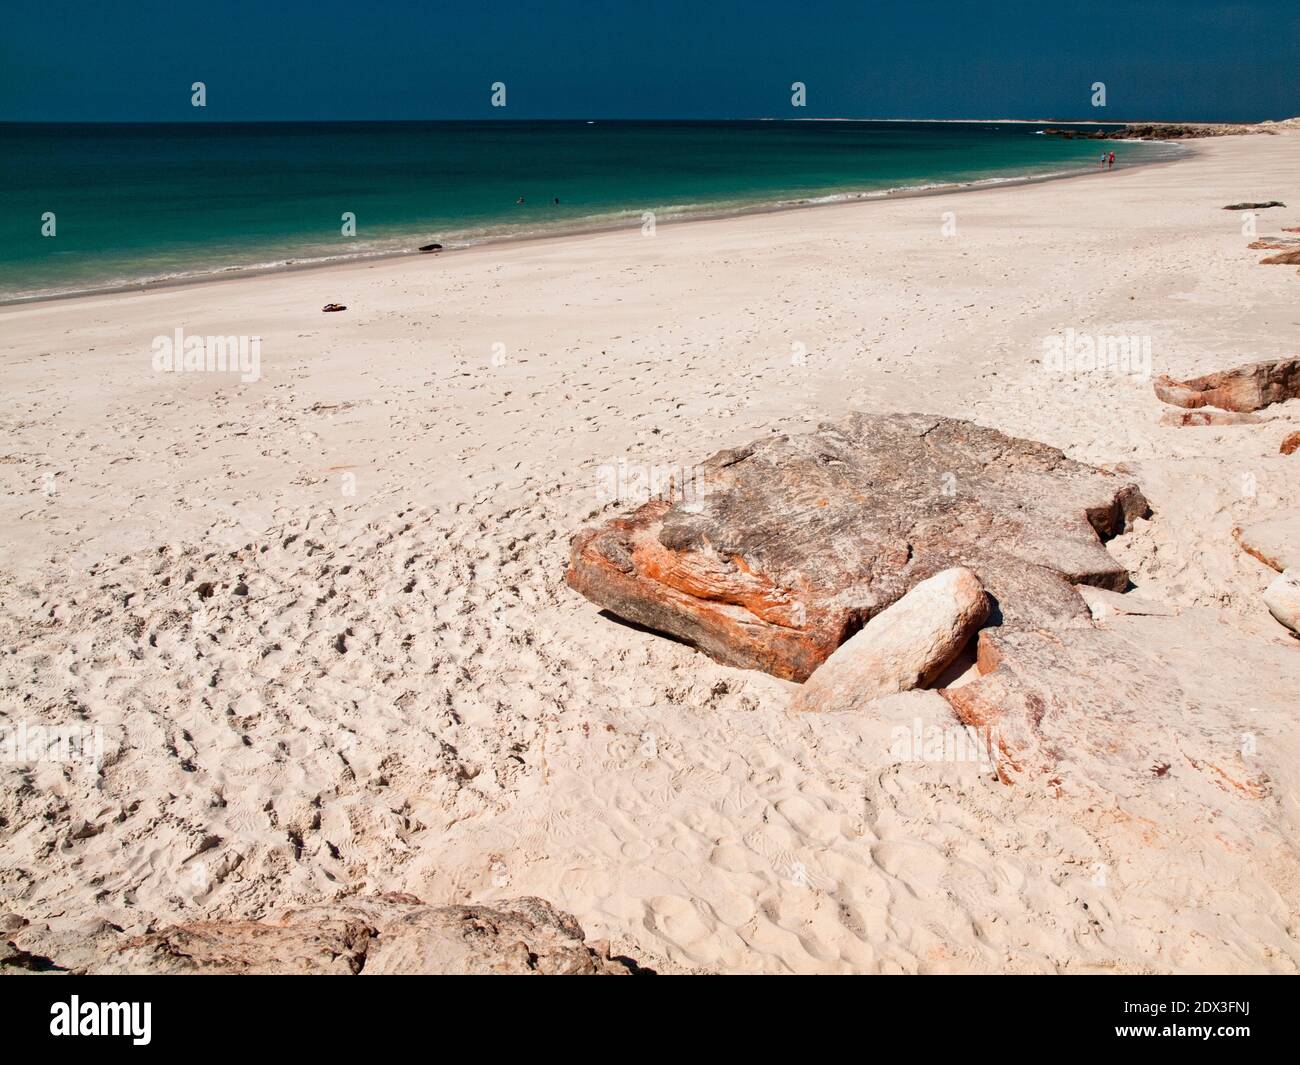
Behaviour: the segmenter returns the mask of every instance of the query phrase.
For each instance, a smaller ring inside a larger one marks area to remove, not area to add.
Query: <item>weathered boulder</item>
[[[1163,374],[1153,382],[1155,393],[1163,401],[1183,408],[1217,407],[1228,411],[1243,412],[1255,411],[1271,404],[1300,396],[1300,357],[1255,363],[1178,382]]]
[[[953,662],[989,615],[989,600],[977,576],[968,569],[954,566],[916,584],[905,595],[869,620],[865,627],[835,650],[798,691],[793,704],[794,709],[832,712],[855,709],[876,698],[929,685]]]
[[[1278,572],[1293,568],[1300,571],[1300,513],[1286,513],[1272,516],[1234,529],[1233,534],[1244,551]]]
[[[91,970],[98,973],[219,974],[420,974],[622,975],[634,971],[631,964],[610,958],[606,944],[586,945],[584,932],[575,919],[538,898],[520,898],[483,905],[431,907],[408,895],[389,894],[287,911],[270,921],[224,920],[175,926],[131,940]]]
[[[1289,433],[1283,440],[1280,447],[1280,453],[1284,455],[1289,455],[1294,453],[1300,449],[1300,431]]]
[[[1264,602],[1274,618],[1294,633],[1300,636],[1300,569],[1287,569],[1276,578],[1264,592]]]
[[[1267,420],[1256,414],[1216,410],[1197,409],[1197,410],[1166,411],[1159,420],[1160,425],[1174,427],[1196,427],[1259,424]]]
[[[657,499],[574,537],[567,581],[574,589],[620,618],[679,637],[723,662],[803,681],[846,639],[922,580],[958,564],[974,570],[995,602],[1002,624],[1058,621],[1088,624],[1088,610],[1070,585],[1078,582],[1123,590],[1129,576],[1100,543],[1150,509],[1137,486],[1125,477],[1072,461],[1056,449],[963,421],[923,415],[857,413],[799,436],[775,436],[713,455],[701,465],[684,499]]]

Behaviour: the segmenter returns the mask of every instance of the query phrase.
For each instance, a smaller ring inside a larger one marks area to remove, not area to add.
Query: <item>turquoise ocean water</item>
[[[436,241],[449,248],[495,239],[594,227],[639,226],[647,209],[662,223],[679,217],[928,187],[1059,174],[1096,166],[1103,144],[1038,135],[1036,125],[877,122],[531,122],[479,122],[41,125],[0,123],[0,300],[222,273],[234,269],[393,253]],[[1169,145],[1106,142],[1121,166],[1167,158],[1181,150]],[[356,236],[343,234],[345,211],[356,216]],[[54,215],[55,236],[41,235],[47,211]]]

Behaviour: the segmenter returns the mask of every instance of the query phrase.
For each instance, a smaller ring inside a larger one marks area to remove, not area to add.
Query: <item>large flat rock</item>
[[[1089,610],[1070,585],[1079,583],[1123,591],[1129,577],[1101,543],[1149,511],[1145,498],[1131,479],[1067,459],[1060,450],[959,420],[924,415],[856,413],[806,434],[774,436],[710,456],[690,480],[696,494],[676,501],[659,499],[574,536],[567,581],[573,588],[620,618],[681,638],[723,662],[802,682],[846,639],[919,582],[953,565],[972,568],[994,601],[995,621],[1005,626],[1089,624]]]

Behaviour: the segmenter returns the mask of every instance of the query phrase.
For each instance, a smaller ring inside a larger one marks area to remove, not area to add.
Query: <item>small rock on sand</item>
[[[865,627],[839,647],[810,677],[795,697],[796,710],[841,711],[854,709],[877,697],[905,691],[930,683],[955,659],[989,615],[989,600],[976,574],[963,567],[953,567],[920,582],[897,601],[869,621]]]
[[[1300,449],[1300,431],[1296,431],[1291,433],[1283,439],[1280,449],[1280,453],[1284,455],[1289,455],[1294,453]]]
[[[1154,379],[1153,386],[1157,397],[1166,403],[1185,408],[1215,407],[1232,412],[1251,412],[1266,406],[1300,396],[1300,359],[1292,358],[1249,364],[1181,381],[1163,375]]]
[[[1264,592],[1264,602],[1273,617],[1295,634],[1300,635],[1300,569],[1288,569],[1277,577]]]

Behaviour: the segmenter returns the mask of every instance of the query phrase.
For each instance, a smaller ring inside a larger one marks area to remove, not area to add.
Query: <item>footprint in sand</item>
[[[815,864],[798,857],[790,851],[772,840],[759,829],[744,835],[743,843],[765,860],[778,877],[799,887],[804,887],[823,892],[832,892],[837,886],[836,882],[823,874]]]

